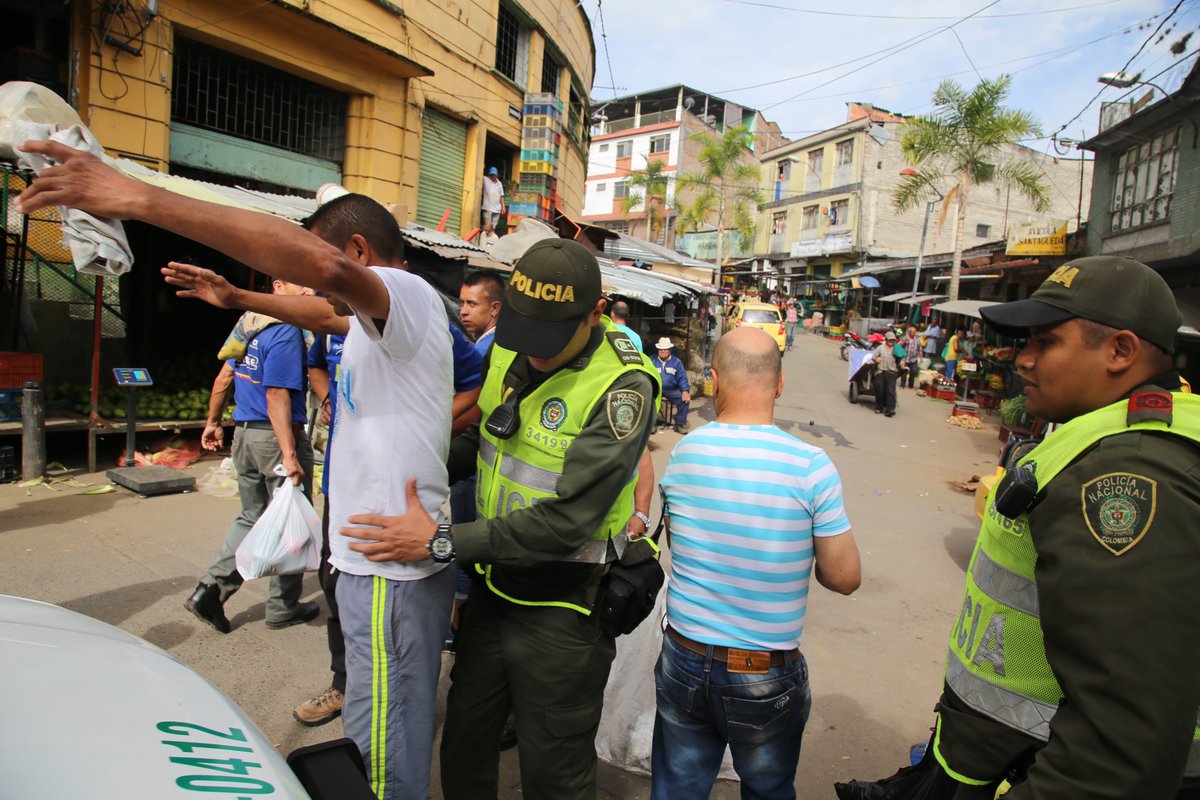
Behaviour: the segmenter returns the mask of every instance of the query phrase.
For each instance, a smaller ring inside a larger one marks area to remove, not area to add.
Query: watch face
[[[441,559],[447,559],[453,555],[453,541],[448,537],[443,535],[439,535],[434,537],[430,544],[430,549],[434,558]]]

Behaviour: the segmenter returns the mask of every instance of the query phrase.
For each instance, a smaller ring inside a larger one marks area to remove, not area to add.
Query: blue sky
[[[929,113],[931,93],[945,76],[971,87],[980,76],[1014,75],[1009,105],[1032,112],[1048,135],[1070,121],[1060,136],[1078,139],[1095,133],[1101,102],[1121,98],[1129,91],[1101,87],[1096,76],[1121,69],[1147,39],[1151,39],[1127,68],[1171,91],[1178,87],[1200,47],[1200,30],[1182,57],[1172,57],[1167,44],[1200,27],[1200,0],[1184,0],[1163,29],[1173,32],[1160,44],[1150,35],[1180,0],[840,0],[599,0],[582,0],[592,22],[597,48],[596,78],[592,96],[598,101],[679,82],[760,110],[792,139],[845,121],[845,102],[859,100],[905,114]],[[1028,144],[1041,151],[1051,146],[1045,139]],[[1083,108],[1103,89],[1092,107]]]

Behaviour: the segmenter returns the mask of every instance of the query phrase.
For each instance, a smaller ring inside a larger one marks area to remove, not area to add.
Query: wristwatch
[[[455,551],[451,525],[446,523],[438,524],[435,532],[427,544],[427,548],[433,561],[440,563],[445,563],[455,559]]]
[[[651,521],[650,517],[646,514],[642,512],[634,510],[633,516],[639,519],[644,525],[647,531],[649,530],[651,525]]]

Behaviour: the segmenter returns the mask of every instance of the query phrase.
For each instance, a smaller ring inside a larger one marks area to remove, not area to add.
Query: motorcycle
[[[849,350],[854,349],[871,350],[874,346],[856,333],[846,332],[843,343],[840,348],[840,356],[843,361],[849,361]]]

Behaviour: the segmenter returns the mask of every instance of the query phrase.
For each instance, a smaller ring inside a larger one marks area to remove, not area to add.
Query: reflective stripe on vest
[[[600,403],[605,402],[614,381],[627,372],[641,370],[654,382],[655,396],[646,400],[642,418],[657,414],[658,376],[642,356],[642,363],[624,364],[610,336],[605,335],[583,368],[567,367],[554,374],[523,396],[518,407],[519,428],[510,438],[500,440],[481,426],[477,464],[476,505],[480,518],[498,518],[556,495],[567,450]],[[581,547],[555,560],[569,563],[604,564],[622,555],[625,540],[616,535],[624,530],[633,509],[634,471],[596,529]],[[485,420],[502,403],[507,391],[504,381],[517,355],[494,344],[478,404]],[[588,613],[587,609],[565,602],[530,601],[508,596],[491,584],[491,566],[482,569],[493,591],[512,602],[530,605],[562,605]],[[607,318],[603,321],[606,333],[616,330]]]
[[[946,684],[968,706],[983,715],[1045,742],[1050,734],[1050,722],[1063,695],[1046,658],[1035,578],[1037,552],[1026,514],[1012,520],[997,513],[993,498],[989,498],[967,577],[965,599],[950,634]],[[1160,431],[1200,443],[1200,397],[1175,392],[1172,425],[1156,419],[1128,425],[1126,399],[1072,420],[1046,437],[1020,464],[1034,469],[1040,492],[1084,451],[1105,437],[1133,430]],[[1200,713],[1199,709],[1186,775],[1200,775]],[[935,739],[935,755],[946,764]],[[953,737],[955,732],[938,729],[940,734]]]

